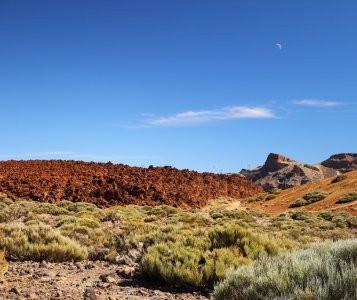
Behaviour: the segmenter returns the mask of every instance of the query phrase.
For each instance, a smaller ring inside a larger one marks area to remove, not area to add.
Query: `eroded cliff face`
[[[339,154],[331,156],[329,159],[320,164],[312,165],[305,164],[298,162],[279,154],[270,153],[264,165],[252,170],[243,169],[240,173],[247,178],[262,185],[267,192],[275,187],[284,189],[301,185],[315,180],[327,178],[335,176],[340,173],[357,170],[357,154]]]
[[[72,201],[81,201],[90,202],[100,206],[135,204],[142,205],[160,205],[164,204],[181,207],[200,207],[206,205],[209,200],[221,197],[243,198],[251,196],[262,191],[262,187],[244,178],[239,174],[226,175],[207,173],[202,173],[186,170],[180,170],[170,167],[152,167],[146,168],[132,167],[120,164],[51,160],[35,160],[31,161],[0,161],[0,191],[14,198],[21,198],[47,202],[55,202],[64,199]]]
[[[321,165],[322,165],[326,167],[334,169],[342,173],[357,170],[357,153],[344,153],[340,154],[337,154],[333,155],[328,159],[322,162]]]

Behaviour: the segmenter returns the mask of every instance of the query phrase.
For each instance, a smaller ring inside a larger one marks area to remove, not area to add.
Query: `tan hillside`
[[[259,208],[271,214],[277,214],[291,210],[304,210],[313,212],[317,212],[326,210],[337,211],[346,211],[354,215],[357,215],[357,201],[354,201],[342,204],[335,203],[343,196],[349,193],[357,192],[357,171],[346,173],[347,178],[337,183],[331,183],[334,178],[328,178],[285,190],[278,194],[274,199],[266,201],[246,202],[242,203],[242,206],[255,208]],[[323,191],[328,193],[326,198],[317,202],[304,206],[293,208],[288,208],[296,199],[303,198],[306,194],[315,191]]]

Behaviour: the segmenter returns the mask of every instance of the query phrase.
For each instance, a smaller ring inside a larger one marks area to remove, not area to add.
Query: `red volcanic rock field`
[[[91,202],[99,206],[122,205],[132,204],[143,205],[159,205],[164,204],[186,208],[191,207],[201,207],[207,204],[208,200],[223,197],[241,198],[251,196],[262,191],[262,187],[236,174],[228,175],[222,174],[202,173],[186,170],[180,170],[170,167],[151,167],[147,168],[133,167],[121,164],[52,160],[32,160],[28,161],[0,161],[0,191],[15,199],[20,198],[44,202],[54,202],[63,200]]]

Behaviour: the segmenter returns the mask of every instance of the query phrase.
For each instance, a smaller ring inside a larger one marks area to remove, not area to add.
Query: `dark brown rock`
[[[339,154],[333,155],[328,159],[322,162],[321,164],[326,167],[334,169],[342,173],[357,170],[357,153],[341,153],[343,154]]]
[[[268,155],[265,165],[252,170],[243,169],[240,173],[247,178],[262,185],[266,191],[270,191],[274,188],[286,189],[304,184],[316,180],[336,176],[339,172],[339,171],[321,164],[313,165],[303,164],[288,158],[282,155],[272,153]]]

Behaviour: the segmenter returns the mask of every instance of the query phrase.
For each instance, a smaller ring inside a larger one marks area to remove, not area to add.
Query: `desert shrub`
[[[82,226],[92,228],[92,229],[97,228],[101,225],[100,224],[97,220],[93,219],[86,218],[82,217],[82,218],[74,216],[68,216],[62,219],[57,223],[57,227],[60,227],[67,224],[75,224],[79,226]]]
[[[8,205],[13,204],[13,200],[7,197],[7,195],[3,193],[0,193],[0,203],[2,203]]]
[[[273,194],[268,194],[265,199],[265,201],[268,201],[276,198],[276,194],[275,194],[271,193]]]
[[[165,233],[162,229],[145,236],[152,239],[151,243],[143,257],[141,262],[143,270],[151,279],[160,280],[170,285],[203,287],[208,286],[212,286],[216,282],[223,279],[226,271],[230,268],[239,266],[253,262],[256,259],[263,256],[274,255],[282,251],[296,247],[296,244],[286,239],[282,238],[278,240],[266,234],[254,232],[251,229],[245,228],[235,222],[231,221],[216,225],[207,232],[194,230],[182,231],[174,227]],[[144,244],[148,243],[148,240],[144,240]],[[139,238],[143,242],[143,236]]]
[[[34,203],[27,201],[18,201],[11,204],[6,207],[4,206],[0,211],[0,223],[4,222],[8,222],[12,221],[17,220],[22,217],[26,217],[28,213],[35,205]]]
[[[308,203],[309,204],[322,200],[327,197],[328,193],[323,191],[315,191],[307,194],[303,197]]]
[[[221,211],[225,220],[231,220],[231,221],[235,220],[239,220],[244,222],[249,223],[255,222],[255,219],[252,214],[244,210],[239,209],[235,209],[233,210],[225,210]]]
[[[327,221],[331,221],[334,215],[332,212],[324,211],[323,211],[319,213],[318,216],[319,217]]]
[[[350,193],[345,195],[340,198],[336,203],[340,204],[345,203],[351,202],[357,200],[357,192],[352,192]]]
[[[345,174],[341,174],[332,179],[331,184],[337,183],[342,181],[346,179],[347,177],[347,175]]]
[[[356,229],[357,227],[357,217],[350,217],[345,221],[347,222],[347,226],[350,228]]]
[[[87,256],[87,250],[79,245],[78,243],[62,235],[59,231],[43,225],[31,225],[29,226],[13,224],[15,225],[0,225],[0,248],[4,249],[8,257],[15,258],[21,260],[26,260],[43,261],[41,260],[61,262],[62,261],[77,261],[85,259]]]
[[[72,212],[91,211],[93,211],[97,209],[97,207],[95,204],[83,202],[73,202],[66,200],[61,200],[60,202],[56,204],[57,206],[65,209]]]
[[[327,192],[321,191],[315,191],[305,195],[301,200],[301,198],[297,199],[289,206],[290,208],[303,206],[317,202],[326,198],[328,194]]]
[[[178,286],[189,286],[198,287],[211,286],[217,281],[223,279],[226,271],[230,267],[235,267],[239,265],[246,264],[248,261],[242,257],[240,252],[236,249],[230,249],[224,248],[211,251],[203,251],[192,246],[184,245],[179,242],[164,243],[156,244],[148,248],[147,252],[144,256],[141,263],[145,273],[149,278],[162,281],[169,285]]]
[[[292,248],[295,246],[287,240],[282,239],[278,240],[273,238],[267,234],[254,232],[251,229],[245,228],[235,223],[229,222],[225,224],[216,226],[208,232],[208,236],[211,242],[211,250],[221,248],[234,247],[239,249],[243,256],[251,260],[263,255],[274,255],[283,250]]]
[[[5,255],[3,251],[0,251],[0,276],[4,275],[6,273],[8,266],[8,265],[5,259]]]
[[[159,279],[171,285],[186,285],[199,286],[202,284],[204,271],[198,268],[200,261],[204,260],[202,253],[200,250],[193,248],[187,248],[183,249],[182,246],[176,243],[171,242],[169,243],[164,243],[156,244],[148,248],[147,252],[144,256],[141,263],[144,271],[149,277],[156,280]]]
[[[353,240],[341,241],[334,243],[326,243],[316,244],[305,250],[300,250],[291,254],[287,254],[269,258],[264,258],[251,265],[239,267],[237,270],[231,272],[223,282],[216,286],[214,293],[214,299],[219,300],[234,300],[242,299],[246,300],[265,299],[357,299],[357,289],[355,283],[357,272],[357,239]]]
[[[245,201],[249,203],[252,202],[257,202],[270,200],[274,199],[279,192],[276,194],[273,192],[269,193],[271,194],[267,193],[260,193],[256,195],[245,200]]]
[[[306,200],[302,198],[298,198],[300,199],[296,199],[289,207],[292,208],[304,206],[308,204]]]
[[[58,206],[54,204],[48,203],[39,203],[31,210],[33,213],[40,214],[47,214],[56,216],[58,215],[69,214],[69,211],[66,209]]]
[[[277,187],[274,187],[271,191],[271,193],[277,195],[281,193],[283,191]]]

